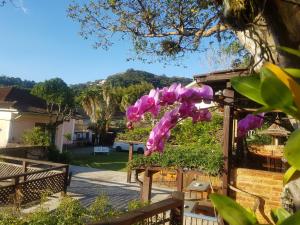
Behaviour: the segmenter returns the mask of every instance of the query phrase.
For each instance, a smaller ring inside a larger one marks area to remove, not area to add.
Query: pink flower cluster
[[[179,120],[191,117],[193,122],[206,121],[210,121],[211,117],[211,114],[208,109],[198,109],[195,104],[202,102],[209,103],[213,98],[213,91],[211,87],[206,85],[199,88],[186,88],[176,83],[162,89],[151,90],[149,94],[143,96],[133,105],[127,108],[126,114],[128,122],[127,125],[131,130],[133,127],[132,123],[140,121],[145,113],[150,112],[155,117],[157,116],[160,110],[161,106],[171,105],[178,103],[179,106],[168,112],[166,112],[159,122],[155,126],[151,132],[146,145],[147,150],[144,154],[148,155],[155,151],[163,152],[165,143],[170,136],[170,130],[176,125]]]
[[[238,122],[238,137],[243,137],[247,135],[248,131],[253,130],[257,128],[259,128],[263,125],[263,121],[264,113],[260,113],[262,114],[258,114],[257,116],[252,114],[249,114],[244,118]]]

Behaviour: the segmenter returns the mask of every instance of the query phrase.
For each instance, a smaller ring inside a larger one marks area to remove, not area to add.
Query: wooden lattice
[[[4,186],[0,187],[0,205],[4,205],[13,204],[14,202],[15,186],[13,185],[7,185],[9,186]]]
[[[20,184],[21,201],[22,205],[36,200],[39,200],[43,194],[52,194],[60,192],[64,190],[64,174],[62,173],[57,173],[57,174],[45,176],[46,177],[26,181]]]
[[[60,192],[65,192],[67,184],[68,165],[35,160],[31,160],[12,157],[4,156],[0,156],[0,158],[14,162],[12,163],[4,162],[0,162],[0,205],[15,204],[19,205],[28,203],[33,201],[38,200],[44,195],[49,195]],[[37,167],[37,165],[41,165],[41,167]]]

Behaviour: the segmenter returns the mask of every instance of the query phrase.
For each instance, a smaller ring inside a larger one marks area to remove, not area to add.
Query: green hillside
[[[116,74],[114,75],[108,76],[106,82],[111,84],[113,86],[117,86],[126,87],[133,84],[137,84],[143,82],[151,83],[154,87],[160,87],[168,86],[174,82],[181,83],[185,85],[193,81],[189,78],[179,77],[169,77],[162,75],[156,75],[148,72],[130,69],[125,72]]]

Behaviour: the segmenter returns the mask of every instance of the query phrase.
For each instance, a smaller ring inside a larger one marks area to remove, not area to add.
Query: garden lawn
[[[112,152],[109,154],[99,154],[99,153],[94,156],[95,155],[77,155],[73,154],[72,156],[71,163],[69,163],[73,165],[84,166],[94,168],[109,170],[118,171],[127,171],[128,153],[129,152]],[[134,157],[136,157],[136,153],[134,153]]]

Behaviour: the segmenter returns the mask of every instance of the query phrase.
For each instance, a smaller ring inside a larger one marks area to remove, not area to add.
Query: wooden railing
[[[149,225],[160,224],[165,225],[163,224],[176,225],[183,225],[184,207],[184,194],[181,192],[173,192],[170,198],[161,201],[139,209],[130,212],[117,218],[111,219],[110,220],[92,224],[90,225],[127,225],[138,224]]]
[[[65,164],[55,163],[45,161],[25,159],[21,158],[6,156],[0,156],[0,173],[0,205],[14,204],[18,206],[40,199],[44,194],[52,194],[60,192],[66,193],[67,189],[69,173],[69,166]]]

